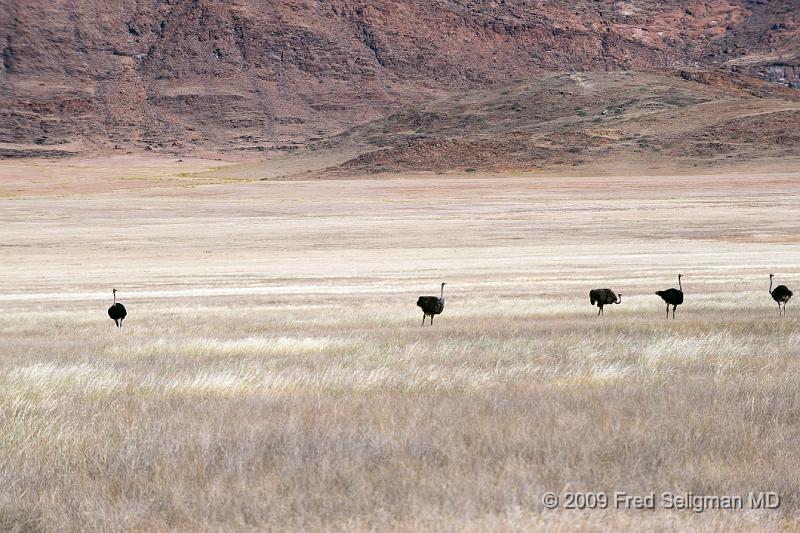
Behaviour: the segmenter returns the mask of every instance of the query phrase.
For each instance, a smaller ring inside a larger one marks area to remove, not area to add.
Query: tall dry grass
[[[458,297],[432,327],[419,328],[412,301],[393,295],[366,303],[359,297],[307,299],[296,307],[241,299],[218,299],[212,304],[145,302],[130,306],[130,322],[118,333],[93,302],[52,305],[47,310],[11,309],[0,318],[0,529],[16,531],[64,531],[240,529],[474,530],[688,529],[739,530],[797,528],[800,503],[800,449],[797,444],[800,407],[800,334],[795,316],[779,321],[767,303],[732,315],[744,295],[732,294],[685,305],[674,322],[663,320],[657,298],[634,297],[597,319],[588,304],[519,298]],[[761,490],[779,492],[783,504],[778,511],[545,511],[540,500],[543,492],[564,490],[738,494]]]

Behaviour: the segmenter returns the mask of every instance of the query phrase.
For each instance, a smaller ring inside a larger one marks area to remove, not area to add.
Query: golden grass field
[[[188,175],[135,185],[138,173],[116,183],[112,168],[98,186],[73,168],[67,189],[24,182],[0,204],[0,531],[249,530],[253,529],[449,531],[522,530],[793,530],[800,527],[800,301],[791,301],[782,320],[767,291],[769,277],[800,291],[799,172],[613,178],[549,177],[544,174],[388,177],[362,180],[211,183]],[[706,511],[546,510],[540,500],[545,492],[575,491],[733,495],[772,490],[782,497],[779,510]],[[445,312],[423,329],[416,296],[438,293],[439,281],[447,281]],[[681,272],[687,299],[670,321],[655,291],[675,286]],[[606,286],[623,293],[623,304],[607,307],[603,319],[589,305],[588,290]],[[130,313],[121,332],[106,315],[113,286]],[[193,172],[214,166],[200,161]]]

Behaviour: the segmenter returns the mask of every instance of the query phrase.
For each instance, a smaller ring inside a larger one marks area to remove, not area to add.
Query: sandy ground
[[[222,178],[199,177],[200,173],[216,171],[231,166],[231,162],[187,157],[169,157],[158,155],[131,154],[125,155],[88,157],[84,156],[62,159],[12,159],[0,161],[0,199],[17,198],[36,196],[61,196],[94,193],[100,191],[112,192],[137,190],[162,187],[179,187],[201,183],[222,182]]]
[[[4,257],[0,269],[0,301],[7,305],[33,305],[37,302],[103,298],[114,285],[128,299],[293,294],[342,294],[419,293],[445,279],[454,302],[460,294],[541,295],[543,299],[583,299],[589,288],[605,284],[632,296],[672,286],[679,271],[690,295],[765,290],[770,271],[789,284],[800,276],[800,226],[791,214],[800,194],[796,172],[702,176],[593,178],[501,177],[414,177],[328,182],[260,182],[184,187],[164,187],[4,200],[0,218],[0,241]]]

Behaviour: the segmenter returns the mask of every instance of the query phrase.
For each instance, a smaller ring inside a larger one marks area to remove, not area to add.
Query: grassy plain
[[[172,182],[116,187],[113,179],[58,195],[32,187],[1,203],[0,229],[0,529],[65,531],[237,529],[564,530],[596,529],[711,530],[797,529],[800,510],[800,318],[792,301],[783,320],[767,292],[769,272],[797,291],[800,284],[800,224],[793,211],[800,201],[798,172],[602,178],[523,175],[411,176],[361,180],[225,183],[187,187]],[[776,491],[783,501],[776,511],[547,511],[541,503],[542,493],[574,490],[745,495],[750,491]],[[439,281],[447,281],[445,312],[423,329],[416,296],[437,293]],[[653,291],[674,286],[683,272],[686,301],[672,322]],[[588,289],[606,286],[624,294],[599,320],[588,302]],[[130,316],[121,332],[105,315],[115,286]]]

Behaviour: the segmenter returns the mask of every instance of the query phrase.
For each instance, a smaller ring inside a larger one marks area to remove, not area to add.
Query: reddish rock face
[[[385,115],[392,109],[451,91],[532,76],[544,71],[630,69],[656,69],[685,66],[737,68],[785,84],[799,84],[800,14],[795,0],[758,1],[730,0],[669,2],[561,0],[548,1],[392,0],[236,0],[228,2],[205,0],[128,0],[120,2],[7,0],[0,10],[0,143],[59,145],[66,143],[93,150],[111,149],[116,144],[126,149],[177,152],[225,152],[228,156],[291,150],[306,142]]]

